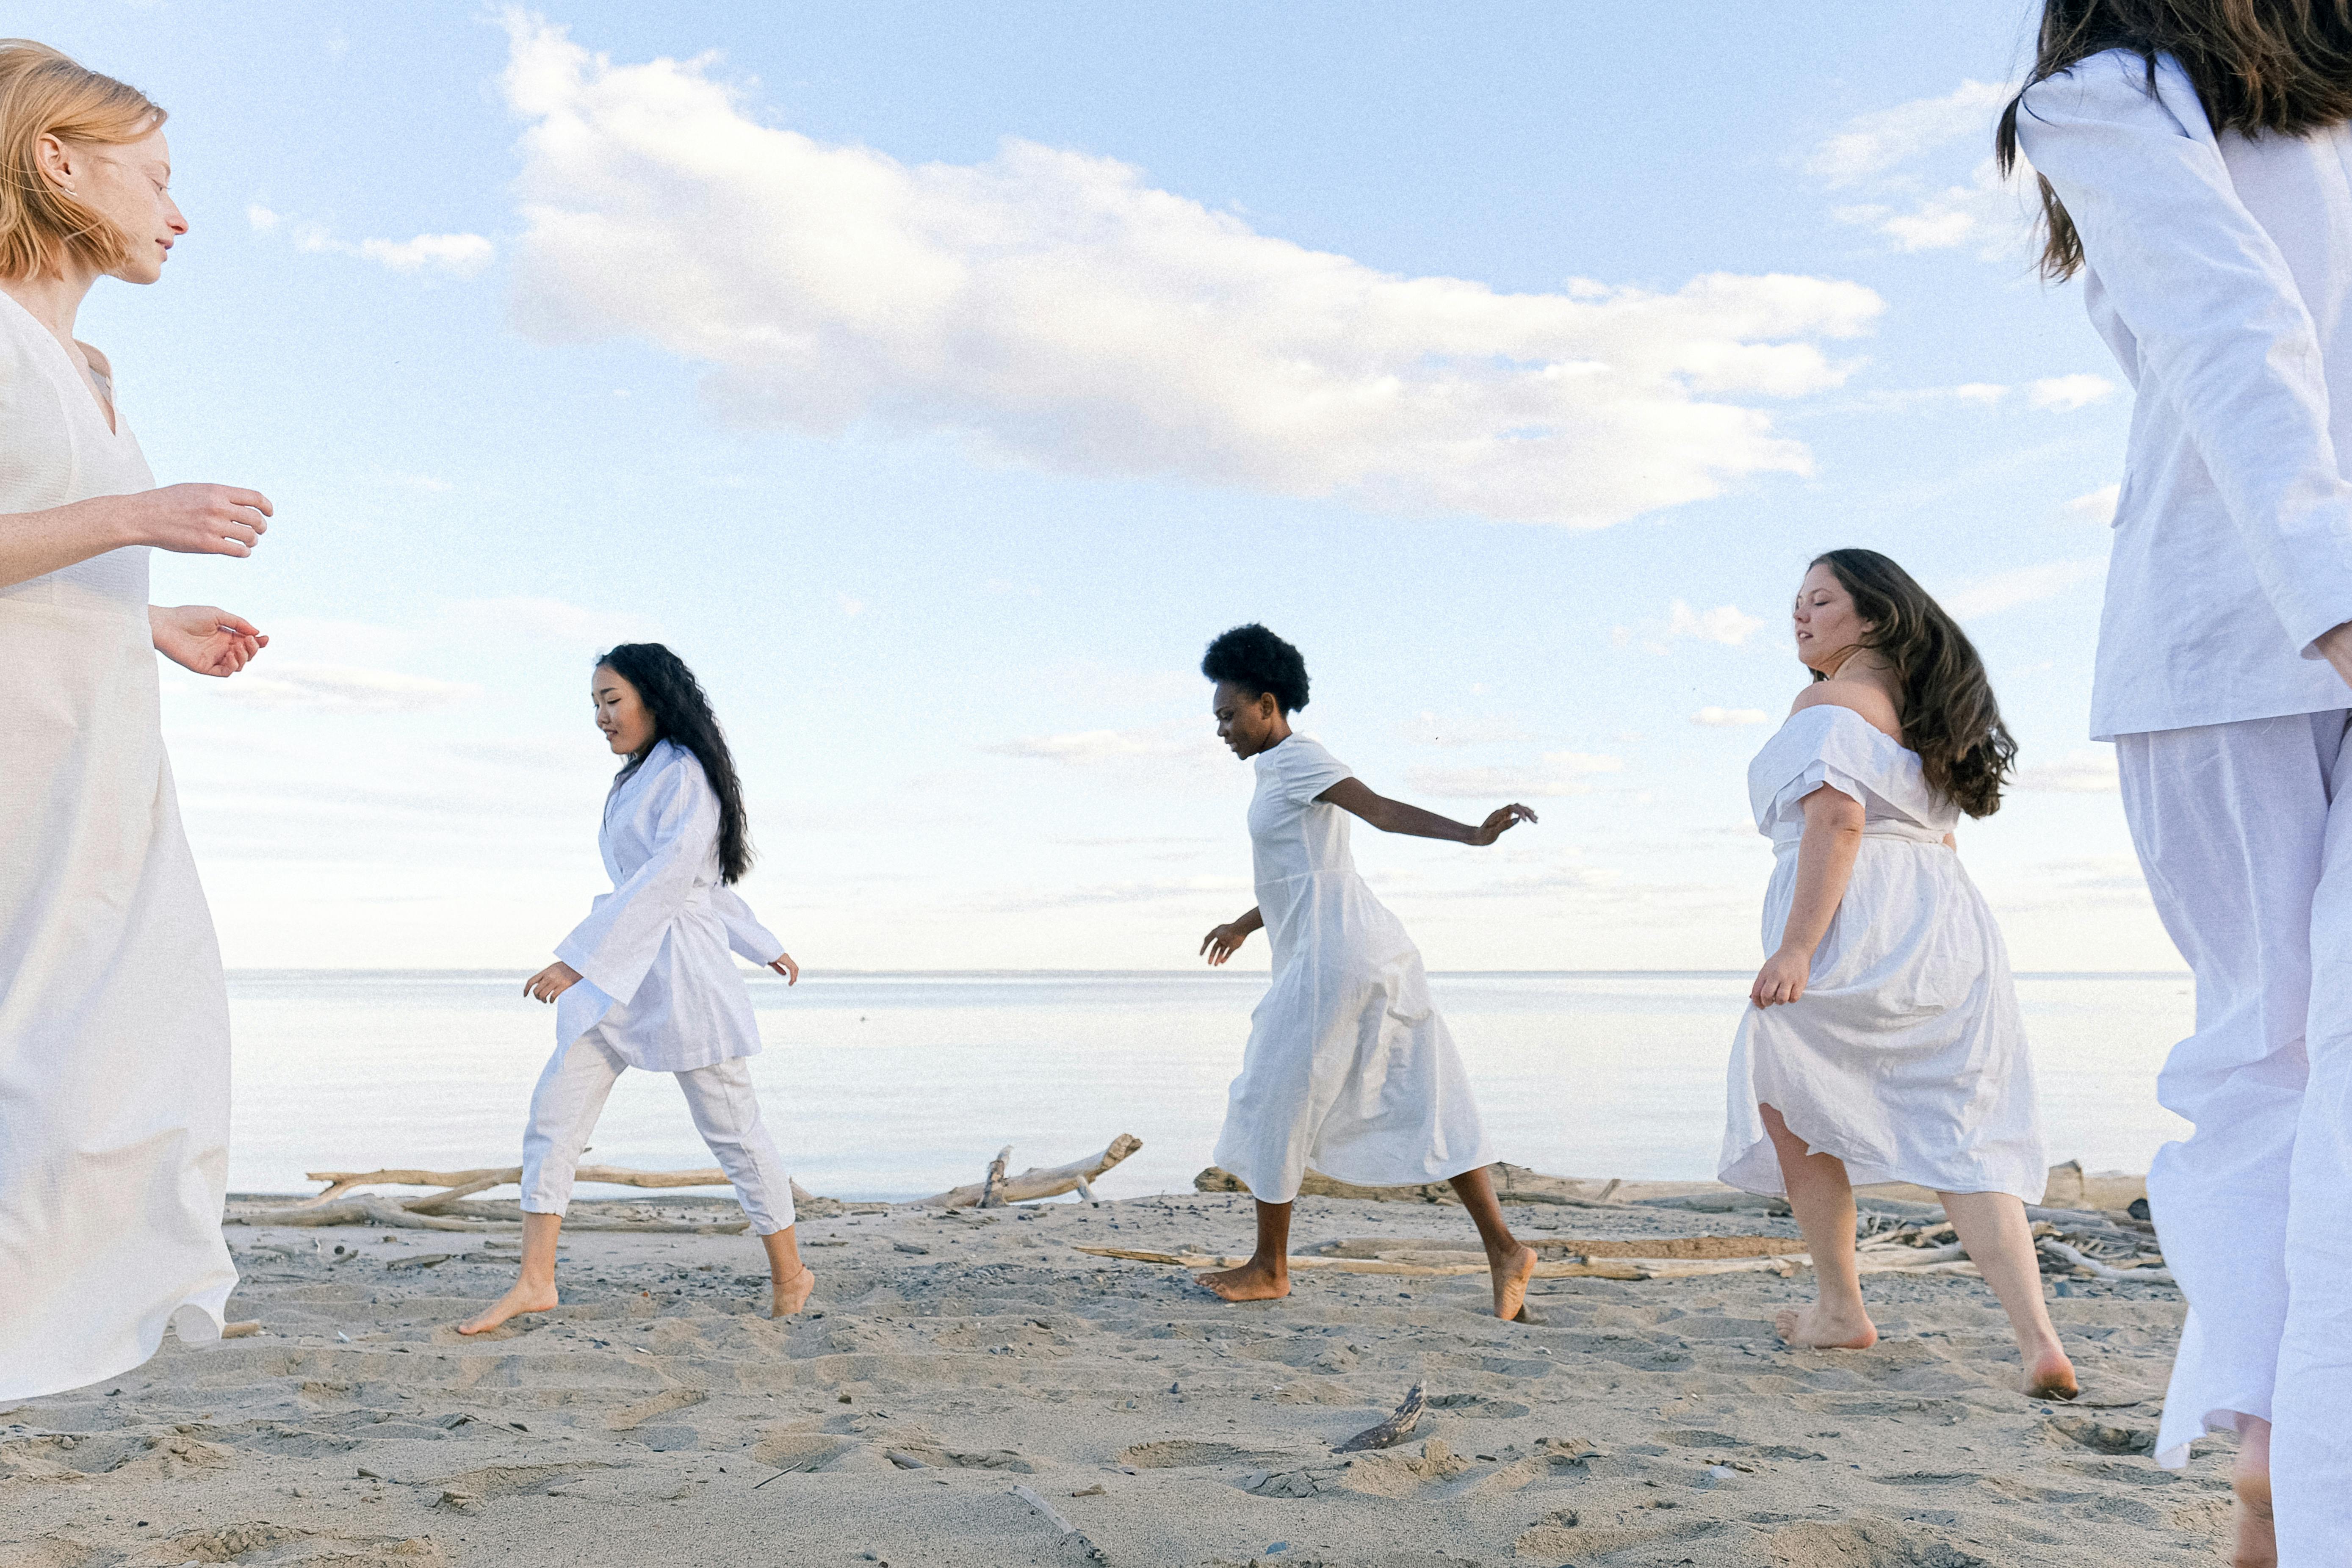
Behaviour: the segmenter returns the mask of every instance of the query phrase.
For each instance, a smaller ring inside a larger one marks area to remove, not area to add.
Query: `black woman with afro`
[[[1421,956],[1407,933],[1357,875],[1349,847],[1350,816],[1385,831],[1483,847],[1535,814],[1523,805],[1504,805],[1475,827],[1374,793],[1312,738],[1293,731],[1289,716],[1308,702],[1308,677],[1300,652],[1260,624],[1229,629],[1210,645],[1202,662],[1220,738],[1257,773],[1249,815],[1257,906],[1210,932],[1201,947],[1212,965],[1223,964],[1255,931],[1266,930],[1273,951],[1272,984],[1258,1008],[1214,1157],[1256,1198],[1256,1251],[1243,1267],[1199,1277],[1199,1283],[1228,1300],[1270,1300],[1288,1294],[1287,1246],[1292,1205],[1308,1167],[1343,1182],[1379,1186],[1449,1180],[1476,1225],[1490,1263],[1496,1316],[1518,1318],[1536,1255],[1510,1235],[1486,1169],[1494,1161],[1457,1050],[1430,999]]]

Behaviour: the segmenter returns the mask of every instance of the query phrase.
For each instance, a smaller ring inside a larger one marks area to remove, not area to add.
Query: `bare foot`
[[[1538,1258],[1531,1248],[1521,1246],[1515,1256],[1506,1263],[1490,1262],[1496,1316],[1501,1321],[1511,1321],[1519,1316]]]
[[[1827,1348],[1866,1349],[1875,1344],[1878,1337],[1876,1328],[1865,1314],[1832,1314],[1823,1304],[1817,1302],[1801,1310],[1784,1310],[1776,1315],[1775,1329],[1781,1339],[1793,1348]]]
[[[783,1318],[794,1315],[806,1306],[814,1291],[814,1279],[813,1270],[803,1266],[795,1276],[772,1286],[772,1318]]]
[[[534,1286],[520,1281],[487,1310],[457,1327],[461,1334],[477,1335],[496,1328],[517,1316],[550,1310],[558,1305],[558,1296],[554,1285]]]
[[[2268,1457],[2268,1428],[2265,1423],[2258,1435],[2251,1430],[2243,1435],[2231,1484],[2237,1499],[2236,1536],[2231,1561],[2234,1568],[2276,1568],[2277,1561]]]
[[[1194,1277],[1195,1282],[1229,1302],[1283,1299],[1290,1293],[1290,1286],[1286,1270],[1278,1274],[1272,1267],[1253,1261],[1239,1268]]]
[[[2080,1394],[2074,1369],[2062,1351],[2053,1347],[2034,1359],[2022,1377],[2021,1391],[2029,1397],[2065,1401],[2074,1399]]]

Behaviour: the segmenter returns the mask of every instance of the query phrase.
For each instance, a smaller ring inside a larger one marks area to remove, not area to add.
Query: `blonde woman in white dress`
[[[247,556],[267,527],[271,505],[259,492],[208,483],[157,488],[123,414],[110,362],[73,332],[79,305],[99,277],[152,284],[187,225],[172,198],[163,110],[138,92],[37,44],[0,39],[0,658],[13,693],[0,762],[0,1404],[111,1378],[153,1355],[168,1326],[191,1343],[217,1340],[236,1274],[221,1234],[228,1117],[228,1016],[217,943],[181,822],[160,727],[157,653],[200,675],[230,677],[268,640],[249,623],[214,606],[148,605],[149,551]]]
[[[1316,741],[1292,731],[1288,716],[1308,700],[1307,671],[1297,648],[1255,623],[1228,631],[1211,644],[1203,661],[1220,739],[1257,771],[1249,818],[1258,904],[1237,920],[1213,928],[1201,947],[1212,965],[1223,964],[1255,931],[1268,931],[1275,973],[1258,1008],[1214,1156],[1255,1198],[1256,1249],[1244,1266],[1200,1277],[1198,1282],[1227,1300],[1273,1300],[1288,1294],[1287,1246],[1292,1205],[1307,1168],[1343,1182],[1377,1186],[1449,1181],[1475,1224],[1489,1261],[1496,1315],[1518,1318],[1536,1257],[1510,1234],[1486,1169],[1494,1160],[1454,1041],[1430,1000],[1421,957],[1407,933],[1357,876],[1348,845],[1349,814],[1383,830],[1483,847],[1535,813],[1514,803],[1473,826],[1374,794]]]
[[[1853,1185],[1901,1181],[1936,1190],[1962,1244],[2006,1310],[2021,1352],[2024,1393],[2072,1398],[2076,1379],[2048,1317],[2024,1205],[2040,1200],[2047,1175],[2032,1069],[2004,946],[1992,915],[1958,860],[1952,831],[1959,816],[1992,813],[2014,751],[1977,653],[1956,624],[1897,563],[1872,551],[1843,549],[1814,561],[1793,609],[1795,647],[1814,679],[1749,768],[1751,805],[1778,855],[1763,912],[1767,960],[1754,982],[1731,1059],[1722,1181],[1789,1199],[1810,1247],[1819,1295],[1812,1306],[1779,1314],[1777,1330],[1792,1346],[1865,1349],[1877,1340],[1856,1275]]]

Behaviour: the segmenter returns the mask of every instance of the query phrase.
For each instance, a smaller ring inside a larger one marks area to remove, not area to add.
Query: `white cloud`
[[[635,336],[710,366],[707,399],[730,422],[831,433],[856,425],[957,435],[998,456],[1070,473],[1167,475],[1286,495],[1336,496],[1391,510],[1595,526],[1717,493],[1747,476],[1809,471],[1810,454],[1743,399],[1799,397],[1838,385],[1849,372],[1820,346],[1868,330],[1883,302],[1859,284],[1798,276],[1707,274],[1668,294],[1577,279],[1552,293],[1503,294],[1472,279],[1396,276],[1254,230],[1239,217],[1148,184],[1138,170],[1116,161],[1012,140],[986,163],[907,164],[861,146],[825,143],[768,123],[697,59],[619,67],[572,43],[561,29],[516,15],[505,90],[525,130],[514,312],[525,331],[549,342]]]
[[[396,242],[377,238],[362,239],[357,248],[358,254],[399,272],[416,272],[431,267],[466,277],[479,272],[494,259],[497,248],[488,238],[473,233],[423,234],[407,240]]]
[[[446,614],[459,624],[483,631],[520,635],[541,641],[601,650],[624,642],[658,640],[661,634],[657,625],[635,614],[592,609],[552,598],[514,595],[460,600],[449,605]]]
[[[2052,563],[2013,569],[1981,578],[1938,598],[1948,612],[1959,620],[1970,620],[2028,604],[2050,599],[2101,576],[2106,565],[2102,558]]]
[[[266,233],[274,230],[282,220],[280,215],[257,202],[248,204],[247,211],[249,226],[257,232]]]
[[[2102,376],[2086,373],[2034,380],[2027,388],[2029,400],[2034,407],[2062,412],[2070,412],[2103,400],[2115,392],[2116,384]]]
[[[2111,483],[2068,500],[2062,509],[2064,515],[2071,520],[2104,526],[2113,523],[2119,500],[2120,483]]]
[[[1443,716],[1429,710],[1398,726],[1408,739],[1421,743],[1445,747],[1527,741],[1529,737],[1519,722],[1505,717],[1489,715],[1463,715]]]
[[[1592,786],[1585,781],[1590,774],[1622,772],[1622,761],[1616,756],[1559,752],[1546,753],[1536,765],[1484,767],[1455,769],[1417,768],[1408,771],[1410,787],[1423,795],[1440,798],[1555,797],[1589,793]]]
[[[1160,759],[1195,759],[1221,749],[1212,734],[1203,736],[1203,721],[1178,721],[1147,728],[1121,730],[1108,729],[1021,738],[982,745],[982,750],[1000,755],[1046,761],[1085,768],[1105,763]]]
[[[2019,768],[2012,786],[2022,791],[2058,793],[2115,793],[2119,789],[2116,755],[2113,746],[2073,751],[2053,763]]]
[[[446,706],[473,697],[480,689],[471,684],[449,682],[381,669],[326,664],[257,664],[216,689],[216,694],[247,706],[340,714],[376,714],[415,711]]]
[[[1760,724],[1769,721],[1769,716],[1765,710],[1751,709],[1729,709],[1706,705],[1693,714],[1691,721],[1701,726],[1715,727],[1738,727]]]
[[[1724,605],[1702,613],[1694,611],[1686,602],[1677,599],[1671,605],[1667,635],[1677,637],[1692,637],[1734,647],[1741,646],[1750,635],[1766,624],[1762,618],[1746,615],[1735,605]]]
[[[1989,406],[1999,404],[2011,389],[2007,385],[1981,383],[1969,383],[1952,388],[1952,395],[1960,400],[1978,403]]]
[[[1966,79],[1952,92],[1942,97],[1918,100],[1855,117],[1843,131],[1821,142],[1808,161],[1807,169],[1833,185],[1845,185],[1884,172],[1958,140],[1973,137],[1990,141],[1995,121],[2013,90],[2004,86]]]

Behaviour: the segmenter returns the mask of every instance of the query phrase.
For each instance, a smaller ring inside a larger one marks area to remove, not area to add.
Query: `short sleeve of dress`
[[[1759,830],[1769,834],[1775,823],[1801,817],[1801,801],[1826,784],[1864,805],[1874,816],[1900,816],[1928,825],[1932,810],[1916,756],[1888,737],[1852,710],[1826,702],[1794,713],[1749,765],[1751,805]]]
[[[1352,770],[1311,738],[1295,734],[1276,750],[1276,756],[1280,764],[1284,799],[1296,806],[1306,806],[1338,782],[1353,776]]]

